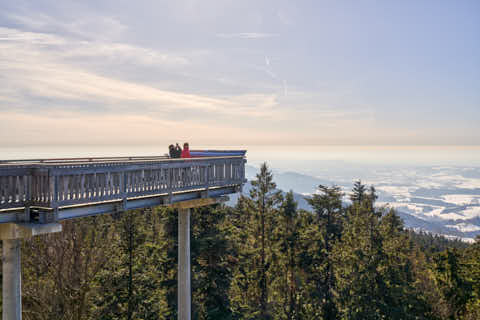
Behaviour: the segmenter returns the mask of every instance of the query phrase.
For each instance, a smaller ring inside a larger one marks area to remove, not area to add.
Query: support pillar
[[[2,299],[3,313],[2,320],[22,320],[21,287],[21,239],[7,239],[3,241],[3,255],[2,259],[3,265],[3,286]]]
[[[190,249],[190,209],[178,209],[178,320],[191,320],[191,272]]]
[[[43,224],[23,223],[8,223],[6,224],[0,224],[0,239],[3,240],[2,267],[3,278],[2,281],[3,286],[2,289],[2,320],[22,320],[21,286],[21,238],[29,238],[34,236],[62,231],[62,225],[58,223]]]

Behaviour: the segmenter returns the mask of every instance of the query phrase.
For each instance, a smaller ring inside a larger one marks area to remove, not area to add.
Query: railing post
[[[124,211],[126,210],[127,202],[127,171],[125,171],[122,176],[123,176],[121,188],[122,198],[122,206]]]
[[[53,176],[49,177],[54,179],[53,183],[54,185],[52,199],[53,202],[52,207],[54,210],[54,221],[57,221],[58,219],[58,204],[59,198],[58,189],[59,179],[58,175],[55,175],[52,177]]]
[[[172,202],[173,186],[173,169],[172,167],[168,167],[167,170],[167,187],[169,198],[168,197],[168,202],[170,203]]]
[[[25,176],[24,177],[25,197],[25,221],[29,221],[31,220],[30,211],[30,206],[32,201],[31,197],[32,191],[31,192],[32,184],[32,179],[31,175],[27,175]]]
[[[205,188],[206,198],[208,198],[209,186],[209,168],[208,163],[205,167],[204,173],[205,179]]]

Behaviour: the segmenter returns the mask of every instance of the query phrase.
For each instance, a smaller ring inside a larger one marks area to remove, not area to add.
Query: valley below
[[[480,234],[480,168],[473,166],[386,166],[380,167],[371,165],[355,166],[346,164],[324,161],[320,161],[317,166],[304,166],[297,170],[284,170],[273,167],[274,179],[278,188],[286,192],[290,190],[294,191],[296,200],[300,209],[311,210],[304,198],[316,192],[317,185],[339,185],[345,193],[344,201],[348,202],[348,196],[355,181],[359,180],[368,186],[373,185],[378,193],[377,206],[393,208],[403,220],[407,228],[442,235],[448,238],[455,238],[472,243],[475,237]],[[249,181],[254,178],[259,169],[254,166],[247,165],[246,174]],[[247,194],[251,183],[247,183],[244,190]],[[234,196],[229,204],[234,204],[238,196]]]

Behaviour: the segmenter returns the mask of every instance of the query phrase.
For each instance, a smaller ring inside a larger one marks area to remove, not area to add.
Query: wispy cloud
[[[251,32],[247,33],[220,33],[216,35],[217,37],[221,38],[225,38],[229,39],[233,38],[244,39],[262,39],[267,38],[278,37],[279,35],[280,34],[272,33],[266,33]]]
[[[80,41],[58,35],[38,32],[28,32],[16,29],[0,27],[0,45],[4,50],[3,54],[20,60],[28,56],[34,56],[48,53],[47,61],[60,61],[63,59],[73,58],[79,61],[91,58],[104,61],[106,59],[120,63],[130,63],[151,66],[183,66],[189,63],[187,58],[182,56],[118,42],[92,41]],[[14,51],[22,56],[12,55],[13,51]]]
[[[163,64],[181,66],[189,62],[185,59],[162,54],[149,49],[145,49],[124,44],[104,43],[97,45],[86,43],[77,44],[64,37],[22,31],[6,28],[0,28],[0,70],[7,86],[0,87],[0,95],[9,98],[0,100],[0,108],[10,106],[12,99],[18,102],[17,107],[31,108],[36,104],[47,101],[50,108],[85,103],[102,105],[97,109],[121,111],[127,113],[140,111],[148,113],[163,112],[178,112],[178,110],[193,110],[220,115],[255,117],[267,116],[269,109],[277,102],[272,94],[248,94],[212,97],[204,95],[162,89],[158,87],[106,76],[73,64],[68,60],[61,60],[66,57],[80,59],[90,56],[98,59],[107,56],[130,58],[147,65]],[[62,44],[61,48],[56,48],[57,44]]]
[[[128,28],[116,19],[108,16],[90,15],[80,18],[76,18],[68,20],[50,16],[45,14],[35,13],[30,13],[29,15],[9,14],[5,16],[16,24],[22,25],[25,29],[36,32],[47,33],[54,33],[71,36],[86,40],[109,40],[118,39]]]

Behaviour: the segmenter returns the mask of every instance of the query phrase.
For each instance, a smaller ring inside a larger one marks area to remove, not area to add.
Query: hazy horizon
[[[365,165],[382,167],[389,166],[433,166],[440,165],[471,166],[480,167],[480,146],[474,146],[327,146],[308,146],[288,145],[260,146],[256,145],[228,146],[212,146],[191,144],[191,149],[240,149],[247,150],[247,155],[248,164],[256,166],[265,161],[274,169],[295,171],[306,173],[302,169],[327,163],[341,165],[353,164],[360,167]],[[0,160],[43,158],[93,157],[110,156],[157,156],[166,154],[168,144],[155,144],[157,145],[115,146],[91,146],[86,145],[54,146],[31,146],[1,147],[0,152]]]

